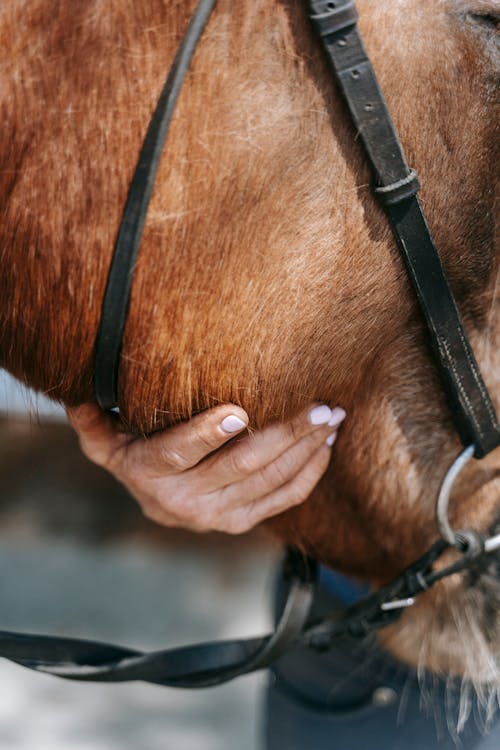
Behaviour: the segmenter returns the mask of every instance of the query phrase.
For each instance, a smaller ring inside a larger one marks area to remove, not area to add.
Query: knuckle
[[[80,448],[82,452],[90,461],[99,466],[106,467],[110,460],[110,451],[103,449],[102,445],[96,445],[93,441],[89,440],[84,437],[80,437],[79,442]]]
[[[204,531],[206,528],[191,504],[186,502],[182,496],[176,496],[174,499],[170,498],[166,501],[155,497],[149,499],[140,504],[144,516],[156,523],[173,528],[184,528],[194,531]]]
[[[165,465],[165,469],[172,469],[179,472],[185,471],[191,467],[191,462],[187,456],[169,445],[161,445],[158,449],[158,454],[159,462]]]
[[[126,450],[123,455],[120,468],[121,480],[134,489],[140,489],[148,476],[141,458],[133,451]]]
[[[122,466],[118,477],[127,487],[133,494],[141,493],[145,484],[144,470],[142,469],[140,465],[135,462],[129,460],[125,460]]]
[[[231,464],[231,469],[237,474],[246,476],[252,473],[255,469],[253,462],[252,454],[248,451],[248,446],[246,445],[244,450],[236,450],[229,454],[228,458]]]
[[[196,441],[200,450],[204,452],[205,455],[212,452],[217,448],[221,441],[217,441],[214,435],[202,429],[199,429],[196,434]]]
[[[143,516],[149,520],[155,520],[154,516],[156,515],[150,506],[148,506],[140,505]]]
[[[296,419],[289,422],[287,427],[289,435],[291,439],[294,443],[298,441],[303,435],[304,427],[301,421],[300,422]]]
[[[198,508],[191,507],[186,510],[184,517],[186,521],[187,521],[191,530],[207,532],[213,529],[213,520],[210,515],[202,511]]]
[[[162,523],[163,525],[167,525],[164,518],[155,505],[149,504],[141,505],[141,509],[144,516],[149,520],[155,523]],[[167,524],[170,526],[175,526],[175,523],[173,519],[170,520],[172,521]]]
[[[164,510],[176,515],[183,523],[190,525],[196,521],[199,514],[190,496],[182,491],[176,491],[175,493],[169,494],[167,498],[162,498],[161,503]]]
[[[316,482],[314,478],[307,474],[304,474],[295,481],[290,489],[290,500],[291,504],[298,504],[306,500],[310,495],[314,487]]]
[[[198,533],[206,534],[219,530],[215,526],[204,521],[199,519],[195,519],[189,526],[189,530]]]
[[[194,496],[190,493],[184,492],[177,492],[167,500],[170,512],[174,513],[179,520],[181,525],[192,531],[203,532],[207,532],[214,529],[214,519],[212,509],[202,502],[200,496]]]
[[[282,503],[282,509],[285,510],[300,504],[307,499],[309,493],[304,493],[302,489],[296,486],[292,486],[279,502]]]
[[[232,518],[227,521],[222,530],[226,533],[232,535],[239,535],[247,532],[253,527],[253,523],[249,519],[248,517],[241,515]]]
[[[274,473],[276,479],[282,483],[288,480],[293,472],[297,470],[297,464],[296,457],[290,453],[286,453],[281,456],[279,461],[272,465]]]

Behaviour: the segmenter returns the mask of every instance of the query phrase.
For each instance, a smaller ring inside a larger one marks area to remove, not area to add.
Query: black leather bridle
[[[289,588],[288,598],[273,635],[238,641],[223,641],[148,653],[102,643],[56,637],[0,632],[0,655],[35,670],[70,679],[93,681],[145,680],[157,684],[181,687],[202,687],[220,683],[270,665],[293,644],[302,643],[318,650],[328,649],[334,640],[345,635],[363,636],[396,620],[416,596],[446,577],[466,569],[500,548],[500,533],[488,538],[474,531],[453,532],[447,520],[448,498],[457,475],[472,457],[480,459],[500,445],[500,430],[493,406],[472,351],[417,194],[420,187],[416,173],[408,165],[384,99],[357,28],[357,13],[354,0],[309,0],[311,23],[323,46],[332,71],[340,87],[374,175],[374,192],[387,214],[427,326],[428,338],[460,438],[465,448],[444,478],[437,504],[438,527],[442,536],[423,556],[382,589],[345,610],[343,617],[326,618],[314,624],[308,620],[316,578],[316,564],[296,551],[288,550],[284,572]],[[147,132],[130,188],[114,251],[96,344],[95,386],[97,399],[103,410],[116,407],[118,369],[134,269],[156,173],[176,101],[198,42],[217,0],[200,0],[174,61]],[[442,568],[434,564],[453,547],[458,554]]]

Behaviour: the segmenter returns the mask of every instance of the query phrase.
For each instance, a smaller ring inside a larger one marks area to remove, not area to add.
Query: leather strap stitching
[[[439,343],[445,354],[452,371],[462,398],[466,404],[475,428],[478,433],[481,437],[484,437],[484,432],[476,416],[474,405],[473,405],[463,384],[462,377],[458,369],[454,358],[451,353],[449,345],[445,338],[439,336]],[[463,340],[461,333],[459,333],[460,338]],[[467,359],[468,357],[466,352]]]
[[[320,38],[329,62],[341,89],[378,185],[374,192],[385,209],[417,296],[428,329],[429,339],[450,405],[455,424],[464,445],[474,444],[476,458],[484,456],[500,444],[500,430],[493,406],[460,319],[459,313],[417,195],[419,186],[416,174],[410,169],[372,66],[355,25],[342,36],[323,36],[314,25],[316,32]],[[325,8],[325,4],[316,0],[309,0],[310,9],[316,16]],[[349,4],[338,0],[335,5],[338,10]]]

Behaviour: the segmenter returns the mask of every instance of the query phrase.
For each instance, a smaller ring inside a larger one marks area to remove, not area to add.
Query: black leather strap
[[[500,431],[495,411],[471,348],[425,219],[419,200],[415,198],[386,208],[410,278],[413,284],[429,333],[429,341],[439,368],[455,424],[464,446],[475,445],[475,458],[481,458],[496,448],[500,443]]]
[[[388,185],[375,187],[374,191],[379,200],[386,208],[401,202],[416,195],[420,189],[420,184],[416,172],[412,168],[409,175],[398,180]]]
[[[311,19],[319,36],[327,36],[331,34],[336,33],[356,23],[358,15],[354,0],[350,0],[342,4],[333,2],[328,2],[324,4],[326,6],[325,10],[315,15],[311,15]]]
[[[309,0],[311,19],[348,106],[357,132],[363,145],[375,177],[374,191],[387,213],[427,325],[430,343],[440,372],[456,426],[465,446],[474,444],[476,458],[482,457],[500,445],[500,430],[494,408],[475,359],[417,195],[420,186],[415,172],[409,168],[400,142],[370,61],[367,56],[357,28],[351,0]],[[326,34],[327,21],[318,29],[318,18],[324,18],[330,12],[334,18],[350,17],[352,22]]]
[[[171,687],[198,688],[221,684],[238,676],[267,667],[296,642],[305,627],[313,600],[317,574],[317,564],[293,549],[288,549],[283,573],[290,586],[287,600],[274,634],[243,640],[210,642],[174,649],[146,653],[110,644],[77,639],[0,631],[0,657],[6,658],[30,669],[68,679],[82,681],[115,682],[139,680]]]
[[[406,607],[413,605],[415,598],[445,578],[484,563],[484,559],[498,549],[498,537],[487,539],[473,532],[463,533],[465,544],[459,556],[436,568],[435,563],[450,550],[450,544],[440,539],[418,560],[406,568],[396,578],[376,592],[365,597],[342,612],[315,622],[308,622],[317,578],[317,565],[294,550],[289,549],[283,571],[288,590],[288,597],[274,634],[252,639],[210,642],[169,650],[146,653],[110,644],[67,638],[0,631],[0,656],[33,670],[76,681],[117,682],[139,680],[170,687],[197,688],[221,684],[238,676],[267,667],[298,642],[319,651],[328,650],[338,639],[347,635],[362,638],[374,631],[397,621]]]
[[[117,384],[119,364],[124,329],[128,311],[131,288],[136,260],[142,237],[147,212],[165,140],[178,97],[196,47],[217,0],[200,0],[170,70],[155,111],[149,124],[129,190],[128,196],[115,245],[103,303],[95,350],[95,390],[98,403],[105,410],[111,409],[117,405]]]

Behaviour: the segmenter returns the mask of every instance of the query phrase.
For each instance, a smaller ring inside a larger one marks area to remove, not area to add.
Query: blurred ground
[[[82,457],[71,429],[63,422],[44,423],[13,416],[0,420],[0,628],[95,638],[146,649],[165,647],[215,638],[257,634],[266,631],[273,572],[279,551],[258,533],[241,538],[163,530],[146,520],[122,488]],[[257,750],[259,746],[259,701],[265,675],[245,677],[227,686],[201,691],[177,691],[134,683],[126,685],[79,685],[30,672],[7,662],[0,662],[0,750],[175,750]]]

